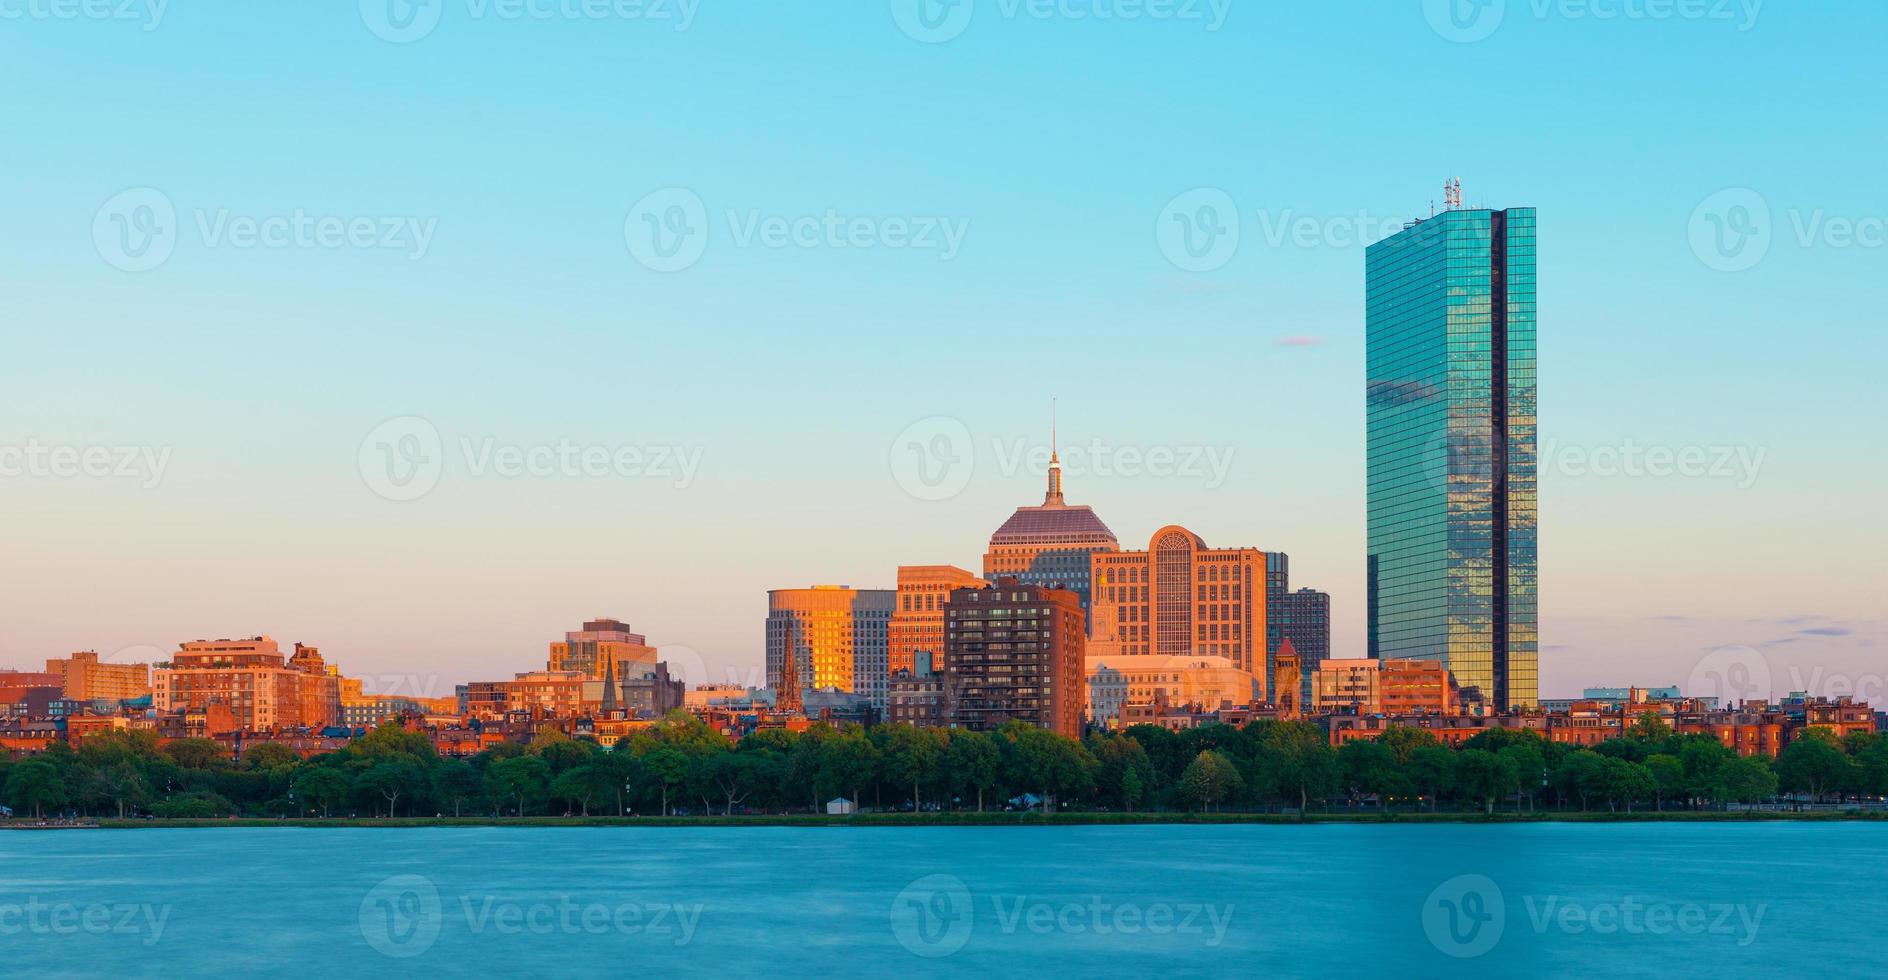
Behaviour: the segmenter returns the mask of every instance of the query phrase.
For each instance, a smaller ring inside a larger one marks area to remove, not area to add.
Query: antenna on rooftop
[[[1460,178],[1452,177],[1445,181],[1445,210],[1454,210],[1462,207],[1462,195]]]

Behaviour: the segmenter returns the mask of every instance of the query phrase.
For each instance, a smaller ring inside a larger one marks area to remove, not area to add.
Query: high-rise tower
[[[1528,208],[1493,210],[1452,207],[1369,247],[1366,257],[1368,557],[1367,614],[1370,657],[1438,660],[1446,665],[1461,685],[1479,687],[1489,704],[1505,709],[1534,706],[1538,699],[1535,210]]]

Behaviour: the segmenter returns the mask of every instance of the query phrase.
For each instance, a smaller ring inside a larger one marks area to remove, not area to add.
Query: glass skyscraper
[[[1369,247],[1366,258],[1368,555],[1368,653],[1372,657],[1429,659],[1443,661],[1463,687],[1478,687],[1491,708],[1533,707],[1538,702],[1535,210],[1516,208],[1504,210],[1456,209],[1437,214]]]

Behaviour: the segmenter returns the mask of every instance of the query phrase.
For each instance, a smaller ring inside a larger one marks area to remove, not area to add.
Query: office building
[[[553,672],[579,672],[597,680],[611,676],[611,665],[653,665],[657,660],[657,649],[648,645],[645,637],[630,630],[627,624],[617,620],[605,618],[584,622],[580,631],[567,632],[564,641],[550,643],[546,670]]]
[[[954,590],[947,605],[944,670],[946,694],[952,726],[992,732],[1010,720],[1019,720],[1075,738],[1080,736],[1085,705],[1083,619],[1078,596],[1073,591],[1026,585],[1006,576],[992,586]]]
[[[1091,654],[1085,658],[1085,676],[1088,684],[1090,721],[1103,728],[1118,728],[1124,710],[1128,705],[1162,703],[1207,711],[1250,705],[1257,699],[1259,683],[1256,677],[1223,656],[1098,656]]]
[[[228,709],[238,730],[254,731],[294,727],[320,727],[337,724],[341,719],[339,679],[329,671],[315,648],[296,644],[292,658],[285,658],[273,638],[260,636],[243,639],[200,640],[183,643],[169,663],[156,664],[152,670],[153,707],[160,713],[204,711],[212,703]]]
[[[892,676],[902,671],[913,672],[919,652],[930,653],[933,664],[942,661],[944,631],[944,609],[951,591],[957,588],[978,588],[988,583],[975,574],[952,565],[899,566],[897,573],[897,604],[889,623],[888,671]]]
[[[1533,209],[1460,209],[1459,190],[1452,190],[1450,208],[1369,247],[1366,257],[1367,434],[1367,596],[1368,654],[1375,659],[1430,659],[1447,667],[1464,688],[1476,687],[1492,708],[1508,710],[1535,706],[1538,695],[1536,493],[1535,216]]]
[[[1185,527],[1169,525],[1155,532],[1146,551],[1099,552],[1091,558],[1095,597],[1091,607],[1091,654],[1099,656],[1208,656],[1228,658],[1236,668],[1264,680],[1267,621],[1267,553],[1251,548],[1214,549]]]
[[[1281,597],[1279,606],[1283,620],[1281,631],[1296,652],[1300,669],[1300,705],[1309,704],[1312,696],[1311,687],[1312,674],[1330,654],[1330,597],[1327,593],[1305,587]]]
[[[1082,609],[1087,612],[1091,603],[1091,555],[1119,551],[1119,544],[1110,528],[1086,505],[1069,505],[1064,500],[1059,453],[1052,451],[1047,490],[1042,506],[1021,506],[991,537],[983,562],[983,578],[993,581],[1000,577],[1014,578],[1020,584],[1073,591],[1077,596]]]
[[[863,696],[882,712],[887,691],[890,623],[898,595],[894,590],[855,589],[844,585],[822,585],[806,588],[769,591],[769,613],[765,629],[766,666],[770,687],[781,692],[781,673],[789,663],[796,667],[797,687],[802,705],[815,690],[827,690]]]

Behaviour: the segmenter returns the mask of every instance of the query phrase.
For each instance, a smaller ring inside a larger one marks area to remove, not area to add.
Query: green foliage
[[[1223,752],[1208,749],[1200,752],[1182,773],[1178,787],[1181,800],[1203,811],[1217,807],[1223,801],[1236,794],[1242,785],[1243,779],[1234,763]]]

